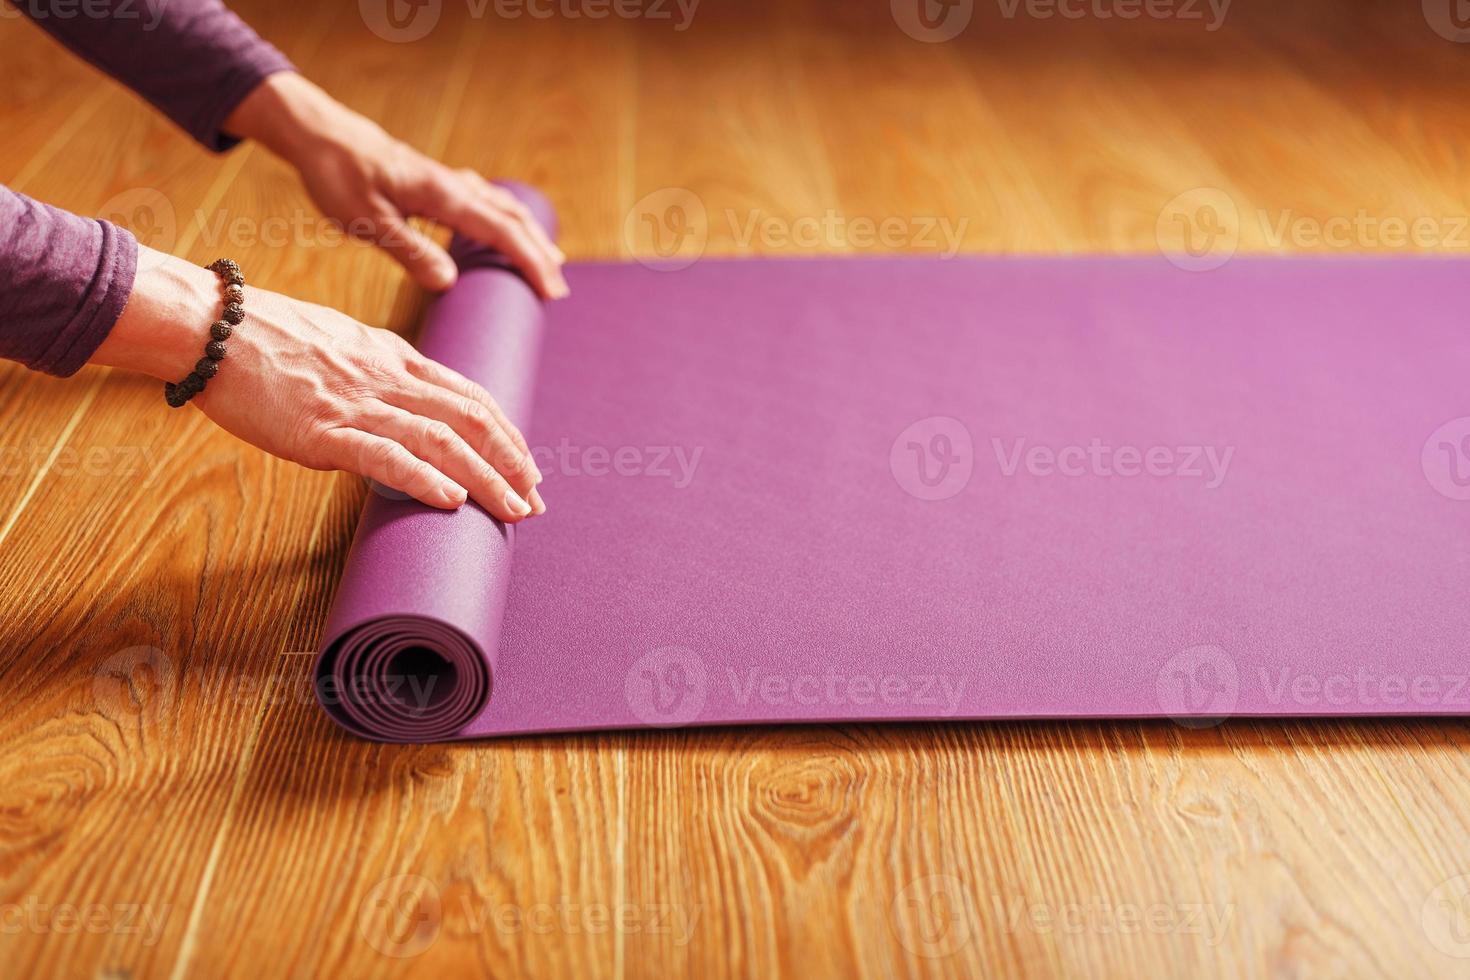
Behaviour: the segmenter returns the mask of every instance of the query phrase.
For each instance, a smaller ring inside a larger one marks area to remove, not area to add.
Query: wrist
[[[305,77],[294,72],[278,72],[269,76],[248,95],[226,119],[224,127],[227,132],[257,142],[299,169],[309,156],[337,149],[341,142],[336,136],[347,128],[343,123],[360,117]]]
[[[141,246],[134,286],[121,316],[91,360],[95,363],[135,371],[166,381],[177,381],[193,370],[222,304],[221,286],[215,274],[187,261]]]

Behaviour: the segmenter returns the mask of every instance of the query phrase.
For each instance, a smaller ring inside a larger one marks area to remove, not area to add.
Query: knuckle
[[[528,456],[518,452],[508,452],[503,456],[499,470],[506,479],[514,483],[528,482],[534,476]]]
[[[441,453],[448,453],[454,449],[457,441],[457,437],[451,427],[439,420],[428,420],[424,425],[423,438],[426,446]]]

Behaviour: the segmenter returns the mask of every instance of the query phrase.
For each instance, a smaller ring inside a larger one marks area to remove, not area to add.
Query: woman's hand
[[[225,121],[226,132],[257,140],[296,167],[310,195],[327,217],[337,220],[349,234],[376,243],[400,262],[423,287],[435,291],[448,288],[456,280],[457,268],[444,249],[409,224],[409,217],[426,217],[504,253],[546,298],[560,298],[569,292],[560,269],[566,258],[525,206],[512,195],[473,170],[453,170],[390,136],[374,122],[342,105],[299,74],[284,72],[270,76],[248,96]]]
[[[422,355],[391,331],[367,327],[336,311],[254,288],[246,289],[247,329],[232,343],[218,374],[192,403],[228,432],[277,456],[314,468],[353,471],[436,508],[457,509],[469,496],[501,521],[513,522],[546,510],[536,486],[542,479],[523,436],[482,387]],[[146,373],[164,380],[177,380],[190,373],[221,307],[221,287],[212,272],[146,248],[128,307],[92,361]]]

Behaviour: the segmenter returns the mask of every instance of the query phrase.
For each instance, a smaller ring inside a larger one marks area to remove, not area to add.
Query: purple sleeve
[[[140,94],[208,148],[222,152],[240,141],[221,130],[225,118],[268,75],[293,68],[290,61],[217,0],[91,0],[75,6],[49,5],[33,0],[10,0],[24,14],[68,48]]]
[[[91,357],[122,313],[133,287],[138,251],[136,240],[125,230],[105,222],[80,217],[32,200],[0,185],[0,357],[20,362],[30,368],[63,377],[74,373]]]

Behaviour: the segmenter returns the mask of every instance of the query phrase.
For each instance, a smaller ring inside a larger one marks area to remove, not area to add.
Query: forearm
[[[239,135],[224,127],[224,120],[266,77],[292,68],[289,61],[217,0],[172,0],[140,4],[132,0],[90,0],[88,16],[58,16],[33,0],[10,0],[15,7],[68,48],[140,94],[208,148],[220,151],[231,147]]]
[[[266,79],[239,103],[222,124],[229,133],[261,144],[277,156],[299,168],[307,157],[349,148],[353,137],[370,133],[373,138],[388,138],[376,124],[349,109],[304,76],[290,72],[276,74]]]

